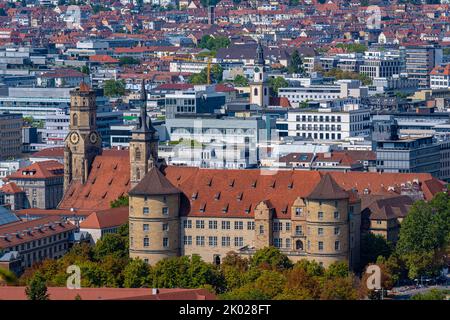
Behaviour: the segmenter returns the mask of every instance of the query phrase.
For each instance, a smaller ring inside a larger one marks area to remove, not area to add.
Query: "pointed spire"
[[[143,131],[148,131],[147,118],[147,95],[145,87],[145,81],[146,80],[142,79],[140,96],[142,102],[140,112],[140,117],[139,122],[138,129],[141,129]]]
[[[261,40],[258,40],[258,44],[256,52],[256,65],[264,66],[265,64],[264,53],[262,45]]]

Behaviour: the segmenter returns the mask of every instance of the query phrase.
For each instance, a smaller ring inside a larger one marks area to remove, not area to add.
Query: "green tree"
[[[341,262],[335,262],[330,265],[326,270],[324,274],[325,278],[329,279],[334,278],[344,278],[349,276],[349,268],[348,263],[344,261],[339,261]]]
[[[116,233],[108,233],[103,236],[97,242],[93,250],[94,258],[99,261],[106,257],[107,255],[111,255],[119,258],[123,258],[128,256],[128,239]]]
[[[121,57],[119,60],[119,64],[120,66],[129,65],[137,65],[141,63],[140,60],[133,57],[129,57],[127,56],[125,57]]]
[[[123,269],[124,283],[124,287],[131,288],[137,288],[145,286],[151,283],[151,270],[148,264],[140,259],[132,259],[128,265]]]
[[[288,257],[280,252],[276,247],[270,246],[257,250],[251,259],[250,263],[252,267],[265,268],[263,269],[281,270],[292,268],[292,264]]]
[[[111,80],[106,80],[104,84],[104,92],[105,96],[112,97],[117,96],[121,96],[125,94],[125,83],[123,80],[119,80],[109,79]]]
[[[129,196],[127,195],[122,195],[117,199],[113,201],[111,201],[110,206],[112,208],[124,207],[128,207],[129,205]]]
[[[208,35],[204,35],[201,39],[198,45],[201,48],[207,49],[212,51],[216,51],[221,48],[228,48],[231,43],[230,39],[226,37],[220,36],[215,37]]]
[[[14,273],[10,271],[0,267],[0,285],[3,283],[9,285],[15,284],[17,282],[17,278]]]
[[[411,296],[410,300],[445,300],[446,296],[445,292],[434,288],[424,293],[419,293],[412,296]]]
[[[360,263],[362,267],[365,267],[367,264],[375,262],[380,255],[386,258],[389,257],[393,250],[392,246],[384,237],[380,235],[376,235],[372,233],[367,233],[361,236],[361,255],[360,259],[361,259]]]
[[[324,282],[320,297],[321,300],[354,300],[358,299],[358,291],[355,284],[355,278],[352,276],[345,277],[336,277],[328,279]]]
[[[47,292],[47,288],[46,283],[44,276],[40,273],[36,273],[33,278],[29,281],[28,285],[25,290],[25,292],[29,300],[49,300],[49,296]]]
[[[234,79],[233,81],[236,86],[245,87],[249,85],[249,81],[248,80],[245,76],[241,75],[237,75]]]
[[[270,78],[269,81],[270,94],[274,97],[278,96],[278,92],[279,88],[289,87],[289,83],[282,77],[276,77],[274,78]]]
[[[288,68],[288,72],[291,74],[295,73],[296,74],[303,74],[304,72],[303,64],[302,59],[298,51],[299,50],[295,50],[291,56]]]
[[[84,66],[82,66],[80,70],[81,72],[87,75],[88,75],[90,74],[90,70],[88,66],[86,65]]]

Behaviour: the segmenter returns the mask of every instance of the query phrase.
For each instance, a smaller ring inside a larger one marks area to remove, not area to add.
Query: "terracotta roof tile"
[[[0,188],[0,192],[7,194],[13,194],[25,192],[13,182],[11,182],[6,184],[1,187]]]
[[[41,179],[46,178],[59,177],[63,176],[64,172],[64,166],[60,163],[53,160],[37,162],[29,166],[20,169],[16,172],[8,176],[7,179]]]
[[[129,215],[129,209],[127,205],[126,207],[122,207],[109,209],[96,212],[94,212],[88,216],[86,220],[82,221],[80,224],[80,228],[85,229],[102,229],[106,228],[117,227],[127,223]]]

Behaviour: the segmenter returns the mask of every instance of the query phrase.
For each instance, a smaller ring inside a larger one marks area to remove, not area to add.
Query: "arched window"
[[[141,179],[141,175],[140,170],[138,167],[136,170],[136,179],[139,180]]]
[[[303,250],[303,242],[301,240],[297,240],[296,243],[296,250]]]
[[[139,148],[136,148],[135,151],[135,159],[136,161],[140,161],[141,159],[141,152]]]
[[[220,265],[221,261],[220,257],[219,255],[215,255],[214,260],[214,264],[216,265]]]
[[[74,126],[78,126],[78,115],[76,114],[74,114],[72,120],[72,125]]]
[[[263,76],[261,72],[259,75],[259,80],[262,80],[262,76]]]
[[[254,88],[254,95],[257,96],[258,94],[258,89],[256,88]]]

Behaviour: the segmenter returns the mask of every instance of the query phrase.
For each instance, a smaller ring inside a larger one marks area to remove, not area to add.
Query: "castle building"
[[[254,76],[253,80],[250,84],[250,103],[266,108],[269,104],[269,97],[270,99],[269,90],[269,86],[268,88],[266,69],[263,48],[260,41],[257,48],[257,55],[255,61]]]
[[[65,139],[64,162],[65,166],[64,171],[64,190],[66,190],[72,182],[76,181],[84,184],[88,177],[93,162],[96,156],[102,154],[101,142],[101,138],[96,129],[96,112],[95,93],[86,83],[81,83],[80,87],[70,92],[71,98],[69,135]]]
[[[232,169],[228,170],[167,166],[158,159],[156,136],[144,107],[142,107],[139,123],[133,134],[129,150],[104,150],[94,149],[93,153],[83,152],[69,137],[66,141],[66,153],[73,152],[65,161],[65,172],[72,173],[70,182],[57,209],[77,212],[109,209],[112,201],[123,195],[129,194],[130,256],[140,258],[152,265],[162,259],[176,256],[198,254],[207,262],[219,263],[227,253],[232,251],[244,256],[252,256],[258,249],[268,246],[276,246],[293,261],[304,259],[315,260],[327,267],[335,261],[347,261],[352,268],[359,264],[361,217],[361,196],[367,194],[382,196],[391,193],[411,195],[404,187],[411,181],[417,181],[414,198],[429,200],[437,193],[445,190],[445,183],[427,173],[387,173],[357,172],[285,170],[273,171],[255,169],[249,170]],[[75,104],[71,116],[71,128],[81,136],[95,131],[95,125],[80,126],[80,119],[89,117],[79,112],[78,117],[72,117],[80,108]],[[86,165],[72,170],[75,157],[75,153]],[[78,98],[80,89],[73,93]]]

